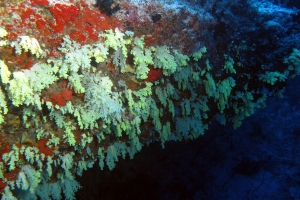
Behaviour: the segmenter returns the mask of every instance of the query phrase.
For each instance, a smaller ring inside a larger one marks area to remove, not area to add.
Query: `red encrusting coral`
[[[5,52],[7,57],[6,56],[6,60],[9,60],[8,66],[11,68],[12,67],[18,69],[30,69],[33,65],[35,62],[33,61],[37,58],[34,58],[30,52],[22,52],[22,54],[18,55],[9,52]]]
[[[145,40],[145,45],[149,47],[149,46],[153,46],[157,44],[157,40],[154,38],[145,38],[144,42]]]
[[[28,59],[26,64],[24,64],[26,65],[21,68],[23,69],[29,69],[33,66],[34,62],[32,59]]]
[[[6,182],[4,182],[1,178],[0,180],[0,193],[3,193],[4,191],[4,189],[6,186],[7,185]]]
[[[18,173],[22,170],[19,168],[15,168],[14,170],[6,172],[4,175],[5,178],[9,181],[15,181],[17,178]]]
[[[49,4],[48,1],[49,0],[31,0],[30,3],[31,1],[31,5],[36,6],[47,6]]]
[[[102,13],[99,9],[90,9],[86,3],[82,0],[81,1],[81,9],[80,16],[74,21],[74,25],[76,29],[76,31],[80,33],[81,34],[80,38],[78,38],[82,40],[78,42],[85,42],[83,36],[85,36],[86,40],[97,41],[99,32],[106,30],[112,29],[114,30],[115,28],[122,29],[122,25],[121,27],[122,22],[120,20],[114,19],[109,18],[106,14]]]
[[[158,80],[163,77],[163,73],[161,69],[154,69],[153,66],[150,66],[149,68],[150,70],[148,74],[148,77],[144,80],[147,82],[153,82],[157,80]]]
[[[35,14],[36,21],[36,25],[38,29],[41,29],[45,27],[46,23],[46,21],[42,19],[37,19],[37,17]]]
[[[35,13],[35,10],[30,8],[28,8],[22,13],[21,17],[23,21],[23,22],[33,14]]]
[[[63,31],[66,24],[69,23],[74,22],[78,16],[80,12],[80,9],[78,5],[77,6],[73,5],[55,4],[54,6],[49,8],[50,11],[53,15],[55,19],[55,23],[50,24],[51,27],[54,31],[58,33]]]
[[[86,40],[86,36],[84,35],[80,32],[76,30],[73,30],[70,35],[70,39],[74,40],[80,43],[84,42]]]
[[[2,155],[9,152],[10,150],[11,145],[6,143],[5,145],[4,143],[4,146],[1,151],[0,156],[1,154],[0,160],[2,160]]]
[[[51,94],[51,101],[54,106],[56,104],[60,106],[65,106],[67,102],[72,100],[73,96],[72,97],[73,91],[71,88],[64,88],[61,93],[57,94]]]
[[[48,156],[52,156],[53,154],[53,152],[51,148],[50,148],[46,145],[47,141],[46,139],[42,139],[38,141],[37,142],[37,148],[38,148],[40,153],[43,153],[46,157]]]

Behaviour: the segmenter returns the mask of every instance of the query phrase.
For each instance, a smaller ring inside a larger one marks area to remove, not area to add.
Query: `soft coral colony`
[[[270,92],[280,94],[282,82],[299,74],[300,52],[296,48],[282,60],[286,68],[282,71],[272,71],[262,68],[259,75],[249,72],[239,53],[233,54],[232,52],[242,51],[242,47],[236,47],[235,51],[222,52],[218,64],[209,58],[215,57],[210,51],[209,31],[216,25],[214,18],[203,10],[190,10],[174,3],[166,5],[158,1],[144,3],[127,0],[120,3],[109,1],[109,7],[100,0],[96,6],[90,1],[74,1],[33,0],[10,3],[4,0],[0,12],[0,63],[1,81],[0,94],[1,150],[0,165],[0,191],[3,195],[2,199],[63,199],[74,199],[75,192],[82,186],[74,179],[97,162],[102,170],[106,166],[112,171],[119,158],[127,155],[131,158],[146,144],[160,140],[163,147],[166,141],[175,140],[179,141],[198,138],[208,128],[211,121],[216,120],[223,124],[230,122],[237,128],[245,117],[251,115],[255,109],[264,106],[267,95],[249,85],[250,80],[256,79],[261,89],[267,87]]]

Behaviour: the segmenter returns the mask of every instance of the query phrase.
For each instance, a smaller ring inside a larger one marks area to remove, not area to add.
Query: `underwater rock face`
[[[114,1],[75,0],[71,1],[39,0],[29,1],[3,1],[0,5],[0,69],[1,75],[0,104],[1,108],[0,117],[1,128],[0,139],[0,191],[5,199],[23,198],[62,199],[73,199],[76,192],[81,186],[76,180],[76,176],[80,176],[97,162],[102,170],[106,168],[112,170],[121,156],[125,158],[127,153],[131,159],[144,146],[156,141],[160,141],[163,148],[167,141],[189,141],[197,138],[210,128],[213,121],[217,121],[224,125],[230,123],[235,128],[239,127],[244,119],[254,113],[256,109],[264,107],[268,96],[281,96],[287,81],[299,74],[300,59],[298,10],[291,5],[276,4],[271,1],[258,1],[251,0],[239,2],[223,1],[197,1],[193,3],[189,1],[140,1],[136,0]],[[258,164],[251,160],[242,163],[235,170],[245,173],[242,166],[248,163],[254,163],[256,174]]]

